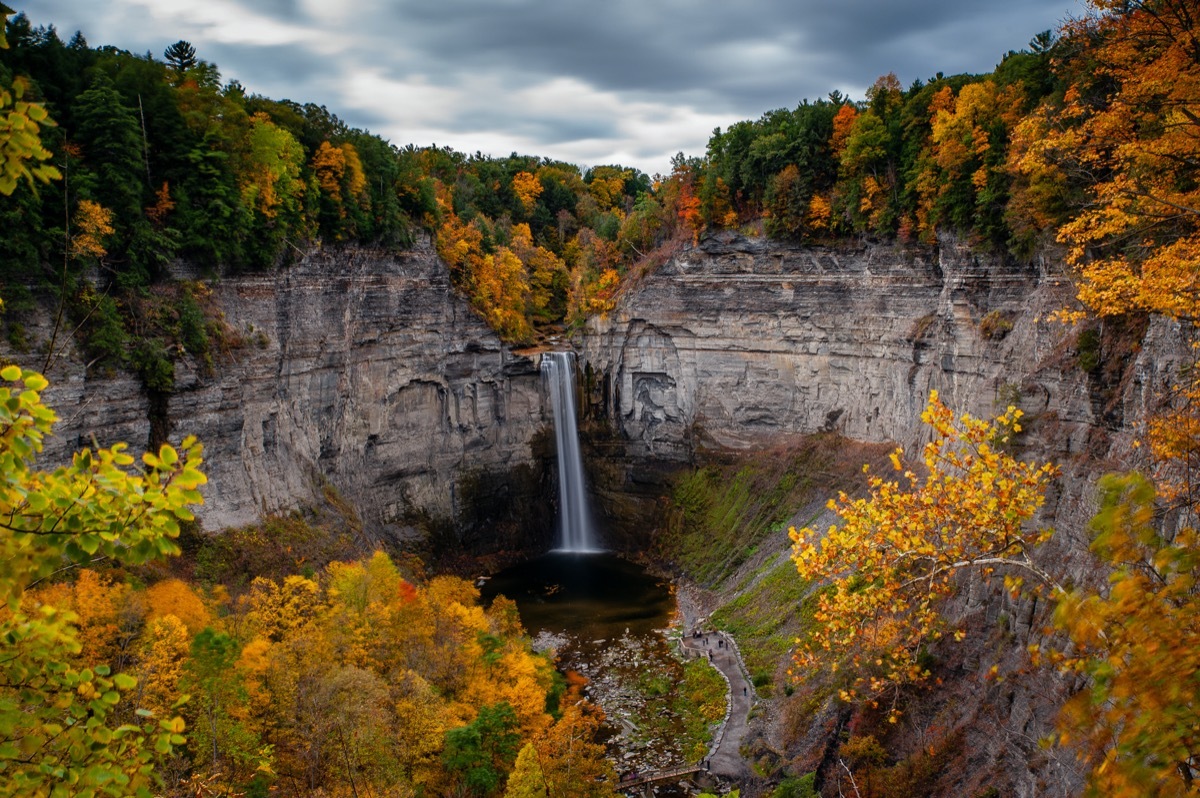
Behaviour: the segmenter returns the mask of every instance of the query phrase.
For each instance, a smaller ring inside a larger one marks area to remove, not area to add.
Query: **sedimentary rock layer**
[[[540,379],[536,361],[512,353],[450,287],[448,272],[427,242],[401,255],[362,249],[316,251],[285,268],[268,273],[221,278],[210,285],[214,302],[243,343],[205,374],[186,356],[176,366],[176,391],[166,401],[170,440],[196,433],[204,443],[209,482],[199,516],[208,530],[255,521],[265,513],[285,510],[318,500],[326,485],[336,488],[372,529],[404,535],[405,519],[414,514],[452,520],[481,510],[466,504],[514,502],[509,474],[535,464],[530,444],[544,427]],[[49,373],[54,385],[48,397],[63,418],[50,460],[95,439],[101,446],[121,439],[143,447],[149,436],[150,402],[132,377],[88,378],[81,358],[68,353]]]

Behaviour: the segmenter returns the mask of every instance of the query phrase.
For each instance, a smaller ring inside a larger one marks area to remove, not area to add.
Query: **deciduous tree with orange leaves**
[[[1083,53],[1061,67],[1074,77],[1060,106],[1042,110],[1054,118],[1026,155],[1030,170],[1048,162],[1084,183],[1088,200],[1079,214],[1059,230],[1059,240],[1068,246],[1068,257],[1081,273],[1080,299],[1101,316],[1144,310],[1195,319],[1200,288],[1200,183],[1196,180],[1200,148],[1200,27],[1195,4],[1189,0],[1089,0],[1096,13],[1068,25],[1063,33],[1077,43]]]
[[[1084,199],[1074,215],[1057,233],[1080,277],[1079,298],[1091,312],[1103,317],[1146,311],[1179,320],[1185,340],[1195,341],[1200,282],[1200,16],[1191,0],[1089,0],[1093,13],[1065,26],[1072,56],[1058,65],[1070,84],[1060,104],[1046,104],[1024,122],[1017,168],[1033,187],[1050,187],[1052,197],[1063,197],[1069,185]],[[1146,432],[1152,480],[1138,475],[1112,476],[1101,482],[1102,509],[1092,521],[1094,551],[1110,570],[1108,588],[1097,592],[1074,590],[1061,601],[1055,619],[1077,647],[1071,658],[1051,657],[1088,678],[1088,688],[1067,705],[1061,724],[1063,740],[1080,744],[1082,757],[1091,765],[1090,793],[1103,796],[1195,795],[1200,771],[1200,714],[1197,710],[1200,664],[1195,655],[1200,639],[1200,554],[1195,520],[1200,504],[1197,477],[1200,448],[1200,382],[1194,356],[1163,396]]]

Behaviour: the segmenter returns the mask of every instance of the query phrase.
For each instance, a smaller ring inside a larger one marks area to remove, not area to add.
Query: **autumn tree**
[[[88,669],[71,663],[80,646],[72,613],[47,607],[31,613],[21,606],[22,596],[31,585],[69,563],[87,562],[98,556],[132,564],[177,551],[178,522],[193,518],[187,506],[201,502],[200,446],[192,439],[184,440],[183,455],[169,445],[143,456],[140,470],[122,446],[77,452],[69,463],[52,472],[34,470],[34,461],[55,421],[55,414],[42,403],[40,393],[48,385],[41,376],[9,365],[0,375],[11,386],[0,387],[0,509],[7,521],[0,537],[0,588],[7,610],[0,619],[0,773],[14,794],[39,795],[62,791],[99,795],[151,795],[154,759],[183,743],[181,720],[167,718],[141,726],[115,723],[116,709],[136,686],[136,680],[102,665]]]
[[[535,245],[529,225],[522,223],[513,226],[511,236],[511,249],[524,264],[529,285],[527,313],[531,318],[545,321],[561,318],[565,308],[568,276],[565,262],[547,248]]]
[[[97,202],[85,199],[80,201],[72,220],[73,231],[68,240],[68,254],[70,258],[83,261],[98,261],[107,255],[106,241],[115,232],[112,226],[112,213]]]
[[[1200,261],[1200,193],[1195,164],[1200,155],[1200,118],[1195,109],[1200,92],[1200,44],[1194,5],[1186,0],[1091,0],[1098,14],[1070,24],[1063,33],[1084,46],[1080,58],[1064,66],[1074,77],[1059,108],[1046,109],[1057,121],[1042,128],[1043,137],[1028,148],[1029,170],[1048,163],[1084,184],[1088,199],[1074,219],[1059,229],[1059,238],[1068,248],[1068,259],[1081,273],[1080,299],[1101,316],[1143,310],[1194,320],[1197,306],[1196,262]]]
[[[829,506],[841,516],[841,522],[823,534],[811,528],[788,530],[794,543],[793,559],[802,578],[817,581],[830,580],[830,589],[817,593],[817,632],[796,652],[796,665],[803,668],[849,666],[842,697],[847,700],[876,700],[888,693],[892,696],[890,711],[894,720],[899,686],[925,680],[929,675],[919,660],[919,648],[944,635],[945,625],[938,605],[955,591],[956,576],[966,569],[988,574],[1001,569],[1007,587],[1014,590],[1030,575],[1043,585],[1053,581],[1032,559],[1032,550],[1050,534],[1029,525],[1044,500],[1045,489],[1058,470],[1052,465],[1022,462],[1003,449],[1020,428],[1020,411],[1011,407],[991,423],[965,415],[957,419],[933,391],[922,418],[935,435],[922,451],[926,477],[904,470],[899,449],[892,456],[892,463],[908,485],[872,476],[868,496],[856,499],[843,494]]]
[[[1190,523],[1170,533],[1162,530],[1161,506],[1153,484],[1139,475],[1110,475],[1101,481],[1101,511],[1092,519],[1092,551],[1113,569],[1107,590],[1101,593],[1076,588],[1063,597],[1055,612],[1055,623],[1068,634],[1075,648],[1069,655],[1051,654],[1065,669],[1085,675],[1089,686],[1070,700],[1062,712],[1060,744],[1072,745],[1091,766],[1090,794],[1120,798],[1148,795],[1174,796],[1195,795],[1195,780],[1200,770],[1200,741],[1196,734],[1196,708],[1200,702],[1200,598],[1195,579],[1200,570],[1200,537]]]
[[[542,182],[534,175],[526,171],[522,171],[513,176],[512,183],[512,189],[526,214],[532,213],[538,198],[543,192]]]
[[[1064,204],[1075,212],[1057,231],[1080,278],[1079,298],[1090,311],[1102,317],[1150,311],[1183,322],[1184,341],[1195,341],[1200,228],[1200,193],[1196,163],[1200,155],[1200,121],[1195,110],[1200,93],[1200,41],[1194,4],[1183,0],[1091,1],[1093,14],[1067,24],[1062,34],[1072,55],[1056,65],[1067,87],[1061,101],[1053,98],[1023,122],[1015,168],[1030,187],[1059,205],[1033,206],[1055,219]],[[1108,588],[1097,593],[1074,590],[1061,603],[1055,619],[1076,645],[1079,653],[1062,664],[1088,676],[1087,689],[1064,709],[1062,731],[1066,742],[1078,743],[1091,768],[1090,790],[1097,795],[1192,795],[1196,788],[1196,649],[1198,545],[1194,519],[1200,503],[1196,470],[1200,451],[1200,385],[1192,362],[1157,400],[1159,405],[1146,430],[1151,480],[1135,475],[1107,477],[1101,484],[1102,507],[1093,521],[1093,550],[1111,570]]]
[[[1023,98],[1018,86],[999,88],[993,80],[968,83],[954,98],[947,86],[935,97],[931,107],[932,165],[936,165],[936,172],[922,176],[925,203],[920,212],[930,226],[964,231],[973,230],[982,239],[1003,247],[1008,235],[1004,215],[1008,194],[1008,172],[1005,154],[1009,131],[1019,118]]]
[[[243,204],[258,216],[260,223],[255,229],[258,240],[256,252],[258,258],[268,263],[292,234],[304,234],[303,199],[307,189],[302,174],[305,151],[290,132],[274,124],[266,113],[257,113],[251,119],[245,145],[245,164],[242,170],[241,197]]]
[[[571,795],[575,798],[616,798],[613,786],[617,780],[612,764],[606,757],[603,743],[599,742],[604,716],[598,707],[584,701],[578,691],[572,691],[568,695],[560,718],[541,736],[535,740],[539,766],[548,795],[552,797]]]
[[[767,231],[774,237],[798,239],[808,231],[807,219],[809,206],[813,196],[811,183],[804,179],[795,165],[790,165],[773,177],[768,186],[764,204]]]
[[[539,761],[539,756],[536,749],[531,743],[527,743],[519,752],[512,771],[509,776],[503,798],[548,798],[546,783]]]

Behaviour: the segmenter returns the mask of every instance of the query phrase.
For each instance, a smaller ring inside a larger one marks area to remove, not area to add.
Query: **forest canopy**
[[[8,50],[0,51],[0,84],[21,86],[24,97],[49,112],[41,139],[48,156],[44,165],[63,177],[44,186],[22,180],[0,204],[9,244],[0,255],[0,294],[16,311],[28,305],[31,290],[47,289],[68,294],[94,368],[132,368],[151,389],[171,389],[172,362],[181,348],[204,359],[229,344],[218,327],[186,321],[174,289],[170,301],[144,302],[147,287],[168,281],[168,265],[179,257],[215,275],[275,267],[302,255],[309,247],[345,244],[401,248],[428,234],[450,268],[455,286],[504,339],[531,343],[541,330],[609,311],[621,286],[709,232],[724,228],[788,239],[818,241],[861,236],[933,245],[941,232],[966,236],[982,248],[1027,255],[1046,240],[1050,223],[1062,220],[1079,186],[1057,171],[1032,169],[1022,160],[1021,122],[1040,106],[1061,100],[1065,87],[1059,63],[1077,48],[1048,32],[1035,36],[1028,49],[1006,54],[992,74],[932,77],[903,88],[893,74],[880,77],[860,101],[836,93],[714,131],[702,157],[675,156],[669,173],[652,176],[616,164],[587,167],[518,153],[503,157],[397,143],[349,126],[324,106],[253,95],[182,39],[158,55],[91,46],[80,32],[64,41],[53,26],[38,26],[22,13],[7,21]],[[129,322],[135,311],[163,322],[150,330]]]

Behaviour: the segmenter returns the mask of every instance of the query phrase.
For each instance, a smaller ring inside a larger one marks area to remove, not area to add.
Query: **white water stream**
[[[559,550],[581,553],[599,551],[592,527],[576,423],[573,368],[575,355],[570,352],[547,352],[542,355],[541,369],[550,394],[554,420],[558,460],[560,509],[559,516]]]

